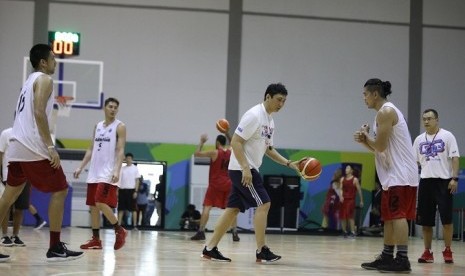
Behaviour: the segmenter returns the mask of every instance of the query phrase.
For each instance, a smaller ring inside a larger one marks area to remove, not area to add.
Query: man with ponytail
[[[354,140],[364,146],[375,154],[375,163],[378,176],[383,189],[381,207],[381,212],[384,223],[384,247],[381,254],[372,262],[361,264],[364,269],[384,272],[405,273],[412,272],[408,258],[408,220],[415,220],[416,198],[416,192],[418,184],[418,171],[411,138],[407,124],[401,111],[393,104],[387,100],[387,96],[392,94],[390,81],[382,81],[377,78],[366,81],[363,93],[365,103],[368,108],[376,110],[377,112],[373,126],[373,136],[369,132],[370,128],[366,123],[354,135]],[[394,258],[394,249],[398,250]]]

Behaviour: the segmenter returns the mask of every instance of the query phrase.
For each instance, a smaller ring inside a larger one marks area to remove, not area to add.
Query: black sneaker
[[[78,252],[72,251],[67,249],[65,243],[61,242],[49,249],[46,255],[47,257],[47,261],[50,262],[56,262],[74,260],[82,257],[83,256],[83,252]]]
[[[231,262],[231,259],[224,257],[221,253],[216,246],[210,251],[207,250],[206,246],[205,246],[202,253],[201,257],[209,260],[223,262]]]
[[[34,230],[39,230],[47,224],[48,223],[44,220],[40,220],[36,222],[36,226],[35,224]]]
[[[17,236],[12,236],[11,239],[12,241],[14,246],[22,247],[26,246],[22,240]]]
[[[393,261],[393,256],[390,256],[382,253],[376,257],[375,261],[368,263],[363,263],[362,262],[361,267],[368,270],[377,270],[380,266],[387,265],[391,264]]]
[[[388,264],[381,265],[378,267],[378,271],[386,273],[391,273],[389,272],[396,273],[410,273],[411,271],[411,267],[408,258],[404,258],[396,257],[392,263]]]
[[[232,240],[235,242],[239,242],[240,240],[240,239],[237,232],[232,232]]]
[[[6,247],[10,247],[13,246],[13,242],[11,240],[8,236],[5,236],[1,238],[1,245]]]
[[[10,260],[10,256],[8,255],[0,254],[0,263],[3,262],[8,262]]]
[[[281,257],[281,256],[276,255],[270,251],[270,250],[267,246],[263,246],[260,253],[256,253],[256,262],[259,263],[269,263],[274,262],[282,258]]]
[[[204,240],[206,239],[204,231],[197,231],[195,235],[190,238],[192,240]]]

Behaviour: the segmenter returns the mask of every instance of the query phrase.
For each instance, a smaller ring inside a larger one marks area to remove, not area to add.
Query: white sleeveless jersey
[[[122,121],[116,120],[107,126],[104,125],[104,121],[99,122],[96,127],[91,161],[87,181],[87,183],[97,183],[101,182],[114,185],[118,185],[118,183],[111,183],[111,179],[113,174],[113,170],[115,166],[116,158],[117,132],[117,127]]]
[[[4,130],[3,130],[0,135],[0,152],[4,154],[3,158],[2,159],[2,171],[3,181],[6,181],[8,174],[8,164],[9,162],[6,154],[9,144],[9,142],[12,136],[12,128],[8,128]],[[4,186],[2,185],[0,184],[0,186]]]
[[[389,107],[394,109],[397,114],[398,120],[397,124],[393,126],[392,133],[388,140],[388,145],[385,151],[381,152],[375,151],[375,162],[378,176],[381,184],[385,190],[392,186],[418,186],[418,170],[411,138],[407,124],[401,111],[390,102],[386,102],[381,108]],[[373,127],[375,138],[377,129],[376,118]]]
[[[13,125],[13,130],[12,139],[16,140],[22,144],[25,147],[40,157],[33,158],[29,161],[33,161],[39,159],[49,159],[50,157],[48,152],[47,145],[43,142],[38,130],[36,121],[34,115],[34,92],[33,88],[35,80],[45,73],[39,72],[31,73],[23,86],[16,107],[14,124]],[[54,101],[52,95],[47,101],[46,112],[47,118],[50,117]],[[10,161],[15,161],[14,159],[10,159]],[[54,95],[53,90],[51,94]]]

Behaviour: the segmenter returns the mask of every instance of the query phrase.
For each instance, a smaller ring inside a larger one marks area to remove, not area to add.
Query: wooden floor
[[[114,234],[113,230],[101,230],[101,236],[104,243],[104,250],[87,250],[83,258],[73,261],[57,263],[46,263],[45,256],[49,238],[48,228],[37,231],[25,226],[20,233],[20,238],[26,243],[27,247],[0,248],[0,252],[11,255],[12,259],[9,263],[0,263],[0,276],[33,275],[184,275],[213,275],[218,276],[241,275],[278,275],[282,276],[301,275],[376,275],[380,272],[363,270],[359,265],[363,262],[370,261],[379,253],[382,246],[382,238],[366,237],[358,237],[354,240],[334,236],[271,234],[267,236],[267,242],[274,253],[284,256],[281,260],[269,265],[256,264],[254,252],[256,248],[254,234],[240,234],[241,242],[233,242],[229,233],[225,236],[219,246],[221,252],[232,259],[232,263],[219,263],[200,259],[200,254],[205,242],[196,242],[189,239],[193,232],[157,231],[130,231],[124,247],[118,251],[113,251]],[[418,264],[416,261],[423,251],[422,239],[418,238],[411,238],[409,246],[409,255],[412,265],[412,275],[465,275],[465,242],[454,241],[452,247],[454,254],[455,264],[444,264],[442,259],[443,241],[433,241],[433,248],[436,259],[434,264]],[[62,240],[68,243],[69,249],[78,249],[80,244],[87,240],[91,233],[90,229],[76,228],[63,229]],[[207,239],[212,234],[207,232]]]

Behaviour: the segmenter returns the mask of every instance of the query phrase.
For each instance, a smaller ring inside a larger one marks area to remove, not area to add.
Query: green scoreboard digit
[[[48,39],[49,43],[52,48],[53,52],[57,55],[72,56],[78,56],[80,47],[80,33],[72,32],[52,31],[48,31]]]

